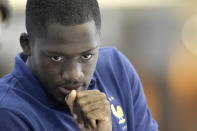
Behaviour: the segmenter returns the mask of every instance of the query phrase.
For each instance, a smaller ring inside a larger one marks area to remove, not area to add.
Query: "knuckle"
[[[105,105],[104,108],[107,109],[109,108],[109,105]]]
[[[78,97],[76,98],[80,98],[83,93],[81,92],[77,92],[76,96]]]
[[[108,107],[110,105],[109,101],[106,100],[105,103]]]
[[[82,107],[84,105],[84,101],[83,100],[79,100],[77,101],[80,106]]]
[[[96,92],[94,93],[100,93],[100,91],[96,89],[92,91]]]
[[[83,108],[82,106],[82,110],[86,115],[88,113],[88,109],[85,105]]]
[[[106,98],[106,94],[105,93],[101,93],[101,96],[104,98]]]
[[[93,117],[91,113],[87,113],[87,118],[92,119],[93,119]]]
[[[104,103],[102,107],[103,111],[106,110],[108,110],[110,107],[110,103],[108,101],[104,101]]]

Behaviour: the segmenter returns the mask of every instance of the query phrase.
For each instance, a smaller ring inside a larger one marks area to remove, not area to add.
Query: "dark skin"
[[[20,42],[23,49],[24,54],[28,56],[27,65],[29,68],[42,84],[50,96],[58,105],[65,106],[69,107],[74,118],[78,126],[81,131],[93,130],[100,131],[112,131],[111,116],[109,103],[104,93],[97,90],[86,90],[92,78],[96,65],[98,57],[98,51],[100,44],[99,37],[99,33],[97,29],[93,20],[84,23],[79,25],[70,26],[66,26],[58,24],[50,24],[48,27],[47,34],[43,35],[43,37],[39,37],[35,36],[33,41],[29,38],[28,34],[22,34],[20,38]]]

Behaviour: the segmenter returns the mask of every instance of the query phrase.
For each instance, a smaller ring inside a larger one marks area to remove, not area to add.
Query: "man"
[[[25,131],[29,130],[36,131],[73,131],[77,130],[86,131],[90,130],[103,131],[119,131],[123,130],[134,131],[154,131],[158,128],[156,123],[152,117],[146,102],[142,87],[138,76],[134,69],[125,56],[124,56],[115,48],[99,48],[100,44],[100,30],[101,24],[99,7],[96,0],[28,0],[26,7],[26,25],[27,33],[23,33],[20,38],[20,42],[23,52],[17,55],[15,59],[15,67],[12,72],[0,80],[0,130],[12,131]]]

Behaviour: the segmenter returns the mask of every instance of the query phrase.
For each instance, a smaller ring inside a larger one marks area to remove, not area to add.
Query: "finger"
[[[78,123],[77,124],[77,125],[80,131],[86,131],[86,130],[84,126],[84,124]]]
[[[96,102],[85,104],[87,105],[82,105],[82,107],[81,107],[83,112],[86,114],[89,112],[90,112],[99,108],[104,108],[102,107],[106,105],[109,106],[109,102],[106,100],[100,100],[98,101],[94,101]]]
[[[83,112],[79,112],[81,113],[78,113],[78,115],[76,115],[76,119],[75,120],[79,126],[79,128],[84,127],[82,128],[90,129],[94,129],[95,125],[94,122],[89,119],[85,116]]]
[[[109,115],[111,115],[109,110],[107,109],[100,108],[98,109],[88,113],[87,116],[89,119],[97,120],[101,120],[105,121],[109,120]]]
[[[75,90],[72,90],[70,94],[65,98],[65,100],[69,107],[71,111],[71,114],[72,112],[74,118],[77,123],[78,127],[80,130],[81,131],[86,131],[86,129],[91,128],[91,124],[87,118],[88,117],[84,117],[83,115],[83,111],[82,113],[81,111],[78,104],[77,104],[75,100],[76,100],[76,94],[77,94]]]
[[[77,125],[80,130],[81,131],[86,131],[86,129],[84,125],[83,121],[79,120],[79,116],[78,116],[75,114],[73,114],[73,118],[75,119]]]
[[[73,113],[76,114],[77,118],[76,116],[77,120],[76,118],[75,120],[79,126],[80,129],[83,128],[87,129],[92,127],[91,126],[91,125],[87,117],[85,116],[84,111],[83,113],[78,103],[75,101],[74,104]]]
[[[90,120],[91,126],[93,129],[96,129],[96,120],[91,120],[93,119]]]
[[[79,104],[75,101],[77,100],[74,101],[73,109],[73,113],[76,114],[77,118],[77,123],[83,123],[84,119],[83,121],[83,116],[84,116]]]
[[[72,113],[73,111],[73,104],[76,98],[76,90],[72,90],[70,94],[68,94],[66,98],[65,99],[65,100],[71,111]]]
[[[87,129],[91,129],[91,131],[96,129],[96,121],[95,120],[91,120],[86,117],[85,120],[84,125]]]
[[[81,98],[87,96],[91,95],[89,94],[96,95],[97,95],[101,93],[102,95],[105,94],[96,89],[93,90],[85,90],[77,92],[77,98]]]
[[[85,97],[79,97],[81,98],[77,97],[77,101],[81,107],[82,106],[88,104],[93,103],[97,101],[107,100],[106,95],[105,94],[100,92],[98,93],[91,93],[90,91],[89,95],[83,96]],[[78,94],[77,95],[78,97]]]
[[[89,121],[85,116],[84,119],[84,125],[86,129],[89,129],[91,126]]]
[[[76,90],[72,90],[70,94],[69,93],[65,99],[65,101],[66,101],[68,105],[73,104],[76,97]]]

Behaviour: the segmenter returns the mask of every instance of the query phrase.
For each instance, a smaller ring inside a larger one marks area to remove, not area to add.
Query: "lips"
[[[63,93],[67,95],[68,94],[73,90],[79,90],[81,86],[61,86],[60,88],[59,86],[59,90]]]

